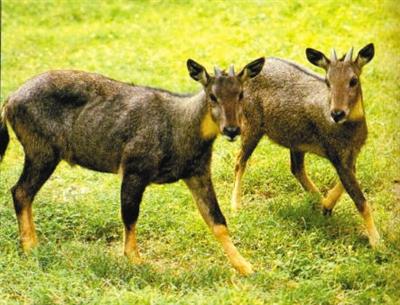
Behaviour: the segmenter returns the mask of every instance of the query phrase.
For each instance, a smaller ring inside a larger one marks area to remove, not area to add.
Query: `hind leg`
[[[291,171],[292,173],[300,183],[302,185],[303,189],[309,192],[313,193],[320,194],[319,190],[318,189],[315,185],[308,177],[305,171],[304,160],[304,156],[306,155],[302,152],[293,150],[290,150],[291,166]]]
[[[340,198],[344,191],[344,188],[341,182],[339,181],[333,188],[329,190],[327,194],[322,200],[323,215],[328,215],[328,216],[332,214],[332,211],[336,204]]]
[[[333,213],[332,212],[333,208],[335,207],[338,201],[345,190],[343,185],[340,180],[333,188],[328,191],[326,196],[322,199],[322,202],[323,214],[329,216]],[[353,166],[353,172],[355,175],[356,169],[355,165],[353,165]]]
[[[27,252],[33,248],[37,243],[37,239],[32,212],[32,203],[35,196],[42,186],[53,172],[59,162],[59,159],[52,150],[45,153],[42,152],[31,156],[26,155],[23,171],[16,185],[11,190],[14,202],[14,206],[18,222],[21,244],[24,252]]]

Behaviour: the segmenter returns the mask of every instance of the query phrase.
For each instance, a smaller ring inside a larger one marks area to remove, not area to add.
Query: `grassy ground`
[[[400,211],[399,190],[400,154],[399,131],[400,7],[396,1],[306,1],[252,1],[192,1],[157,2],[139,1],[27,1],[7,0],[2,2],[1,101],[28,78],[48,69],[72,68],[102,73],[113,78],[183,92],[199,90],[199,86],[189,78],[185,65],[186,58],[192,57],[210,68],[216,63],[223,67],[231,63],[240,66],[262,55],[289,58],[308,66],[303,52],[307,46],[328,52],[332,46],[344,53],[352,44],[358,49],[373,41],[376,47],[376,57],[364,70],[363,79],[364,95],[370,133],[368,141],[358,160],[358,176],[366,195],[374,206],[377,225],[385,241],[378,250],[372,251],[363,232],[361,220],[348,196],[344,196],[331,218],[326,218],[312,208],[312,198],[305,194],[289,172],[289,152],[263,139],[250,161],[244,182],[244,209],[237,216],[229,210],[229,202],[233,181],[233,163],[239,144],[217,139],[213,161],[213,176],[221,206],[228,220],[235,243],[258,271],[253,277],[241,278],[230,266],[198,214],[189,193],[182,183],[149,187],[144,197],[138,228],[140,249],[147,263],[141,266],[130,266],[122,255],[122,226],[119,209],[119,177],[97,173],[61,164],[35,200],[34,211],[41,246],[29,258],[19,252],[16,222],[9,189],[19,177],[24,154],[14,136],[0,170],[0,304],[227,304],[398,304],[400,296]],[[313,180],[325,191],[335,183],[335,175],[327,161],[309,155],[307,165]]]

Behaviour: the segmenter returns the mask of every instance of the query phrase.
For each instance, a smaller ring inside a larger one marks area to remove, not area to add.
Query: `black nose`
[[[236,136],[240,134],[240,128],[235,126],[227,126],[229,127],[224,127],[223,132],[225,135],[232,139],[236,137]]]
[[[331,116],[335,122],[339,122],[341,120],[345,117],[345,112],[342,110],[333,110],[335,111],[331,111]]]

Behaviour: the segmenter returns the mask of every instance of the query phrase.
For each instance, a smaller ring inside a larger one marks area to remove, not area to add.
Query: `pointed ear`
[[[210,77],[205,68],[204,67],[193,60],[192,59],[188,59],[187,62],[187,66],[190,76],[195,80],[201,83],[205,86],[207,85],[210,79]]]
[[[374,47],[373,43],[370,43],[360,50],[356,59],[355,62],[360,68],[362,67],[370,61],[371,61],[374,56]]]
[[[265,58],[263,57],[261,57],[251,62],[245,66],[241,72],[237,75],[239,79],[243,82],[258,75],[261,71],[263,67],[265,62]]]
[[[306,51],[306,55],[308,60],[313,64],[326,70],[327,70],[330,63],[330,60],[321,52],[311,48],[307,48]]]

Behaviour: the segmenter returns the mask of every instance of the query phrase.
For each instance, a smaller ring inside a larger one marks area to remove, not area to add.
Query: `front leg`
[[[222,213],[218,204],[214,189],[212,183],[211,178],[209,173],[205,174],[206,175],[193,177],[184,180],[190,190],[202,216],[216,238],[221,244],[232,265],[236,269],[243,275],[248,275],[253,273],[252,267],[241,255],[231,241],[228,231],[225,218]]]
[[[241,138],[241,148],[236,160],[235,169],[235,178],[234,189],[232,194],[231,203],[232,209],[236,211],[242,207],[241,200],[241,192],[242,180],[246,167],[247,161],[251,156],[262,136],[262,133],[250,134],[244,128]]]
[[[125,226],[124,245],[124,255],[126,255],[131,262],[136,263],[141,263],[141,259],[139,253],[137,245],[136,235],[136,231],[135,227],[139,214],[139,209],[142,198],[145,188],[147,184],[137,175],[125,173],[123,179],[121,190],[121,212],[123,221]]]
[[[323,214],[327,216],[331,216],[333,208],[337,205],[336,204],[345,190],[343,184],[339,180],[333,188],[328,191],[326,196],[322,199],[322,204]],[[356,169],[355,165],[355,161],[351,162],[353,163],[352,170],[354,175],[355,175]]]
[[[345,189],[355,203],[357,208],[359,212],[363,218],[365,226],[366,227],[370,244],[373,247],[377,245],[379,241],[380,237],[378,232],[375,226],[374,221],[372,214],[372,211],[362,192],[359,184],[355,176],[354,166],[354,162],[348,162],[346,163],[339,159],[334,159],[333,163],[339,176],[342,183]]]

